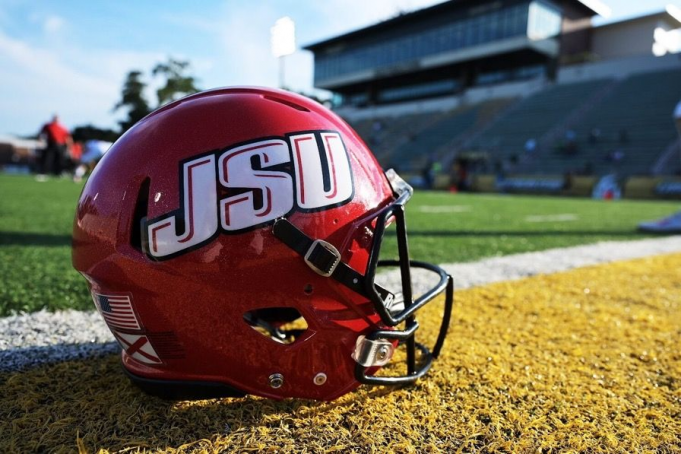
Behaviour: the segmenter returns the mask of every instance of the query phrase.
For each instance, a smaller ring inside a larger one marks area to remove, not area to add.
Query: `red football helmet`
[[[413,190],[393,172],[384,173],[364,143],[344,121],[314,101],[283,91],[258,88],[227,88],[196,94],[163,107],[143,119],[115,143],[96,168],[82,192],[74,222],[73,265],[88,281],[95,304],[122,348],[122,365],[132,380],[148,392],[172,398],[194,398],[254,394],[277,399],[291,397],[331,400],[365,384],[407,384],[424,375],[443,346],[451,311],[453,288],[451,277],[435,265],[409,261],[404,210]],[[437,341],[432,351],[415,341],[415,312],[440,293],[445,293],[445,310]],[[415,266],[438,274],[440,282],[416,300],[412,296],[410,271]],[[406,345],[408,374],[401,376],[374,376],[378,369],[389,362],[400,340]],[[395,222],[400,259],[379,263],[378,258],[385,227]],[[400,267],[403,288],[388,290],[373,282],[379,265]]]

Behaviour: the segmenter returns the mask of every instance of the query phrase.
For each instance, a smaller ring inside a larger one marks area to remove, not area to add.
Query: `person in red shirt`
[[[39,170],[40,175],[50,173],[57,176],[61,174],[64,167],[65,160],[68,156],[68,152],[72,145],[72,139],[70,133],[66,127],[59,122],[58,115],[54,114],[51,122],[45,124],[42,128],[40,134],[46,142],[46,147],[42,152],[40,159]]]

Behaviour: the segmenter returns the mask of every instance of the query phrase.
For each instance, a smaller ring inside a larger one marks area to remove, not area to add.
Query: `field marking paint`
[[[418,211],[423,213],[434,214],[459,213],[467,212],[471,211],[471,207],[464,205],[424,205],[418,207]]]
[[[575,214],[556,214],[554,215],[532,215],[526,216],[525,221],[532,223],[557,222],[571,222],[579,220],[579,216]]]

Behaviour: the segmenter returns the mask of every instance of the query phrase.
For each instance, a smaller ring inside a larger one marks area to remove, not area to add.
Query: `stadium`
[[[556,5],[542,2],[446,2],[306,47],[315,53],[315,86],[334,91],[337,110],[369,143],[382,165],[420,176],[436,163],[431,187],[445,189],[454,183],[478,192],[550,193],[589,196],[601,175],[615,174],[628,197],[675,196],[661,187],[678,186],[680,152],[672,112],[681,95],[679,55],[668,54],[662,43],[668,31],[679,29],[681,17],[676,9],[593,27],[591,17],[609,12],[600,2],[565,2]],[[509,177],[496,182],[495,173]]]
[[[98,158],[55,176],[44,175],[41,162],[51,141],[49,127],[38,136],[0,136],[0,452],[681,452],[681,215],[681,142],[681,45],[681,10],[673,4],[644,14],[604,21],[619,5],[595,0],[450,0],[408,11],[369,25],[322,36],[303,47],[313,60],[313,84],[335,116],[315,101],[284,90],[252,87],[219,88],[197,93],[180,60],[153,69],[188,84],[183,97],[160,99],[168,85],[159,87],[159,108],[120,121],[121,133],[88,126],[73,131]],[[0,55],[29,57],[28,46],[8,46],[0,8]],[[212,32],[215,28],[184,11],[182,16],[162,19]],[[281,86],[285,59],[293,48],[278,55]],[[131,70],[123,92],[141,80]],[[240,47],[252,47],[241,28]]]

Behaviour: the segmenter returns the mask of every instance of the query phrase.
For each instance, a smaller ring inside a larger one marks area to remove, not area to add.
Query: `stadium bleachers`
[[[427,164],[428,160],[439,158],[434,153],[446,143],[453,140],[475,125],[479,106],[474,106],[459,109],[446,115],[433,124],[416,135],[411,137],[409,141],[396,149],[390,156],[391,165],[416,171]]]
[[[395,117],[380,117],[355,121],[348,121],[351,125],[365,141],[381,164],[387,169],[390,164],[391,156],[395,150],[408,143],[425,129],[444,116],[443,112],[431,112]]]
[[[538,155],[533,167],[534,173],[562,173],[568,171],[581,172],[585,169],[595,174],[600,175],[614,172],[620,176],[648,174],[659,157],[678,136],[672,117],[673,108],[681,97],[681,71],[674,70],[633,76],[619,83],[615,89],[577,122],[573,128],[576,134],[577,151],[571,156],[554,149],[548,149]],[[590,136],[597,129],[600,133],[595,140]],[[614,159],[617,153],[621,159]],[[676,169],[669,169],[670,174]]]
[[[540,142],[542,137],[563,121],[569,114],[580,107],[585,101],[594,96],[610,82],[609,80],[597,80],[587,82],[559,85],[555,85],[525,99],[508,111],[506,115],[496,121],[485,133],[468,144],[469,149],[486,151],[494,159],[506,159],[514,155],[521,156],[524,152],[525,143],[530,139]]]
[[[394,167],[407,172],[420,172],[430,161],[439,161],[444,172],[450,168],[454,157],[472,153],[487,157],[487,171],[491,171],[495,162],[512,162],[510,173],[537,174],[563,174],[568,173],[602,175],[614,172],[620,176],[651,174],[655,164],[678,136],[671,114],[681,95],[681,70],[669,70],[635,75],[621,80],[603,79],[567,84],[556,84],[523,99],[511,98],[491,100],[462,106],[449,112],[416,113],[411,115],[368,119],[352,122],[353,126],[369,145],[384,168]],[[565,148],[567,131],[573,131],[575,147],[570,154]],[[532,138],[538,145],[532,154],[525,152],[525,143]],[[666,174],[678,171],[675,165],[665,169]],[[599,133],[595,141],[593,137],[596,129]]]
[[[379,161],[385,168],[394,167],[409,171],[418,171],[427,164],[430,159],[448,162],[459,140],[493,118],[511,103],[514,99],[498,99],[477,104],[464,106],[449,112],[424,113],[398,117],[369,119],[352,123],[353,126],[369,145]]]

